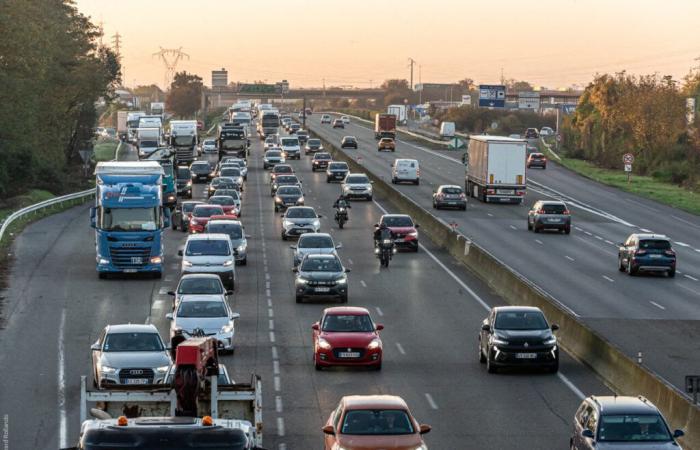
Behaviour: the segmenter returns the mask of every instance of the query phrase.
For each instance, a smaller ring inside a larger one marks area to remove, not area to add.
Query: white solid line
[[[275,326],[274,328],[274,321],[273,319],[269,319],[269,328],[270,330],[274,330]]]
[[[397,342],[396,341],[396,346],[399,352],[403,355],[407,354],[406,353],[401,344]]]
[[[614,282],[615,281],[611,278],[607,276],[603,275],[602,277],[608,281],[610,282]]]
[[[651,304],[662,310],[663,310],[667,309],[663,306],[653,301],[650,301]]]
[[[353,265],[354,264],[352,260],[353,259],[348,258],[348,261],[350,265]]]
[[[535,242],[539,243],[537,244],[543,245],[543,242],[537,239],[535,239]]]
[[[284,437],[285,435],[285,431],[284,418],[280,417],[278,417],[277,420],[277,428],[278,434],[280,437]]]
[[[269,334],[269,338],[272,343],[276,342],[275,341],[275,335],[274,331],[270,331]]]
[[[276,412],[278,413],[282,413],[283,411],[283,404],[281,396],[276,396],[275,398]]]
[[[599,240],[603,240],[603,238],[597,235],[594,237]]]
[[[361,285],[366,288],[367,286],[364,280],[360,280]]]
[[[510,228],[514,230],[517,230],[517,227],[513,226],[515,225],[510,225]]]
[[[278,360],[278,351],[276,346],[272,346],[271,348],[272,358],[274,360]]]
[[[580,390],[564,375],[560,372],[558,372],[557,375],[560,380],[581,400],[582,400],[586,397],[581,390]]]
[[[384,314],[382,310],[381,311],[380,307],[376,307],[376,310],[379,316],[384,316]]]
[[[686,243],[682,242],[673,242],[677,245],[683,247],[690,247],[690,245]]]
[[[684,278],[685,277],[694,281],[698,281],[698,279],[690,275],[686,274],[684,274]]]
[[[565,255],[565,258],[573,262],[574,260],[575,262],[575,259],[567,255]]]
[[[425,393],[425,396],[428,402],[432,409],[436,410],[439,409],[438,406],[432,397],[429,393]]]
[[[67,447],[67,438],[68,434],[66,404],[65,364],[64,330],[65,328],[65,309],[63,309],[61,315],[58,340],[58,374],[57,378],[58,384],[58,399],[59,421],[59,448],[63,448]]]
[[[275,375],[279,375],[280,373],[279,361],[277,360],[273,360],[273,374]]]
[[[274,384],[274,390],[278,392],[281,391],[281,381],[279,376],[274,376],[273,380]]]

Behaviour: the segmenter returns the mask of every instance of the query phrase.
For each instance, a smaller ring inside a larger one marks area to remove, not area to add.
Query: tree
[[[201,77],[184,71],[176,73],[166,98],[166,108],[171,111],[180,118],[192,118],[201,106],[203,85]]]
[[[475,88],[474,80],[470,78],[465,78],[463,79],[458,81],[458,84],[462,93],[467,93],[471,91]]]
[[[530,83],[526,81],[518,81],[514,79],[510,79],[506,81],[506,86],[508,91],[513,92],[533,91],[534,87]]]

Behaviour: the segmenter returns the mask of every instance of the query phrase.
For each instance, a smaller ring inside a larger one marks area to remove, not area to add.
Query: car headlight
[[[190,219],[190,224],[193,225],[197,225],[198,223],[199,222],[195,219],[194,218]]]
[[[500,345],[508,345],[508,341],[507,341],[503,338],[502,337],[497,335],[493,335],[490,339],[491,344]]]
[[[183,266],[187,267],[191,267],[193,265],[192,262],[188,261],[189,260],[184,260],[183,262]]]
[[[377,349],[381,347],[381,341],[378,339],[374,339],[369,343],[368,348],[370,350],[372,350]]]
[[[317,219],[316,218],[313,222],[314,227],[320,227],[320,221]]]
[[[414,450],[428,450],[428,448],[426,444],[421,444],[421,445],[415,448]]]
[[[233,332],[234,328],[234,326],[232,323],[222,327],[221,332],[222,333],[229,333]]]
[[[192,186],[192,182],[191,180],[187,182],[186,185],[187,187],[191,187]]]
[[[105,265],[109,264],[110,261],[108,259],[100,258],[99,260],[99,264],[101,265]]]
[[[418,237],[418,233],[419,232],[416,231],[408,233],[408,236],[413,237]]]
[[[318,346],[322,349],[326,350],[330,350],[332,347],[329,342],[322,338],[319,338],[318,341]]]
[[[228,260],[223,263],[223,266],[227,267],[233,265],[233,261],[232,260]]]
[[[307,284],[309,280],[302,277],[298,277],[296,280],[298,283],[303,284]]]
[[[169,370],[170,366],[171,365],[167,365],[159,367],[156,368],[156,372],[161,373],[161,374],[165,373]]]
[[[162,262],[162,258],[158,256],[157,256],[150,258],[150,263],[153,264],[161,264]]]
[[[101,372],[104,374],[111,374],[116,373],[117,369],[112,367],[106,366],[103,365],[101,368]]]
[[[343,277],[336,280],[336,283],[339,284],[343,285],[347,283],[347,278],[348,277],[344,276]]]
[[[243,244],[239,246],[238,245],[237,250],[239,252],[243,252],[245,251],[247,246],[244,244]]]
[[[557,341],[557,340],[556,336],[553,335],[543,341],[543,344],[546,345],[555,345]]]
[[[287,228],[288,227],[292,226],[294,224],[291,221],[285,220],[283,222],[283,227]]]

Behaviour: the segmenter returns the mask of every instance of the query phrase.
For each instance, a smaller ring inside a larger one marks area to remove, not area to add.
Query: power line
[[[153,54],[152,57],[158,57],[163,63],[166,69],[164,77],[164,89],[167,89],[174,77],[176,70],[178,64],[182,58],[186,58],[189,60],[190,56],[182,51],[182,47],[175,49],[164,49],[160,47],[160,51]]]

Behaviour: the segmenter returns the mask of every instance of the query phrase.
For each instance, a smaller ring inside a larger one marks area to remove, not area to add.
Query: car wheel
[[[326,182],[329,183],[330,183],[330,178],[327,177]]]
[[[420,185],[420,179],[416,179],[415,184],[416,185]]]
[[[546,165],[541,168],[544,170],[546,170]]]
[[[303,296],[297,294],[295,297],[296,303],[302,303],[303,299]]]
[[[348,301],[348,295],[346,294],[341,296],[340,297],[340,303],[347,303]]]
[[[479,361],[481,364],[485,364],[486,362],[486,358],[481,348],[481,343],[479,340],[478,347]]]
[[[417,242],[416,245],[414,249],[413,250],[414,253],[418,253],[419,249],[419,245]]]
[[[275,205],[274,208],[274,212],[279,212],[279,209],[277,205]]]
[[[527,224],[527,230],[529,231],[533,231],[531,230],[533,229],[531,224],[528,219]]]
[[[559,370],[559,359],[557,358],[554,364],[549,367],[548,370],[549,372],[554,374],[558,372]]]
[[[628,276],[629,275],[632,276],[636,275],[637,271],[638,270],[634,269],[633,265],[631,260],[628,260],[627,267],[626,267]]]
[[[570,226],[568,226],[563,229],[565,230],[563,230],[566,235],[569,235],[571,231],[571,230]]]
[[[173,223],[171,225],[171,229],[175,231],[176,229],[177,231],[177,225],[174,220]]]
[[[314,367],[316,371],[320,371],[324,368],[323,367],[314,361]]]
[[[618,257],[618,269],[620,272],[624,272],[625,270],[625,268],[620,257]]]
[[[533,227],[534,233],[540,233],[540,227],[538,227],[536,223],[532,225],[534,226]]]
[[[674,278],[676,273],[676,272],[675,268],[674,268],[667,271],[667,276],[670,278]]]
[[[496,367],[492,362],[492,360],[490,354],[490,350],[488,350],[489,352],[488,356],[486,358],[486,368],[488,373],[492,373],[492,374],[497,372],[497,368]]]
[[[434,200],[432,204],[432,205],[434,209],[439,209],[436,202]]]
[[[242,259],[240,263],[240,264],[245,266],[246,264],[247,266],[247,257],[243,259]]]
[[[372,195],[371,195],[367,197],[367,200],[371,202],[373,199]]]
[[[285,241],[287,240],[287,238],[284,232],[282,232],[281,235],[282,240]]]
[[[158,271],[153,273],[152,278],[157,279],[161,279],[162,277],[162,271]]]
[[[391,182],[393,183],[391,184],[396,184],[397,181],[396,178],[392,178]]]
[[[381,371],[382,367],[382,365],[381,360],[379,363],[371,367],[375,371]]]

